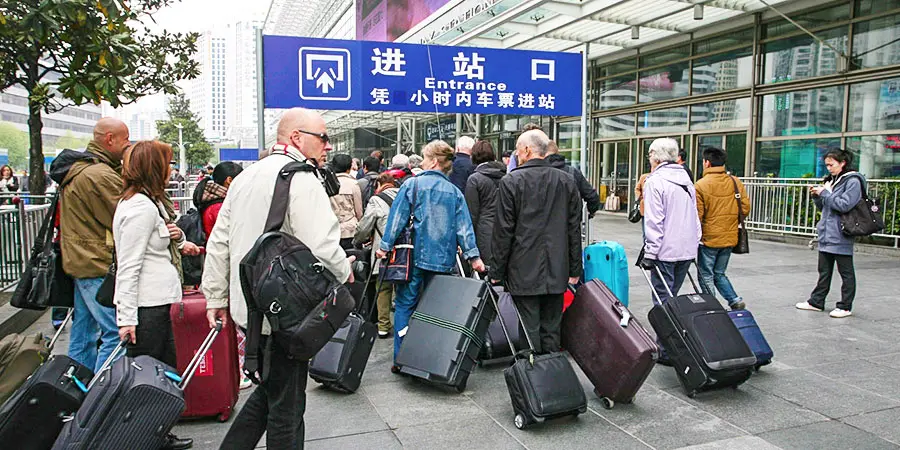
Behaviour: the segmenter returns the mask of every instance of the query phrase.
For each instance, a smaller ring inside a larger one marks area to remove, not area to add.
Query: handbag
[[[878,232],[884,230],[884,222],[880,212],[880,208],[876,202],[868,197],[865,187],[861,182],[862,193],[862,197],[858,203],[848,212],[840,215],[840,224],[842,234],[850,237],[867,236]]]
[[[413,199],[410,208],[410,216],[408,222],[395,241],[394,247],[387,257],[381,261],[380,271],[383,275],[385,281],[396,283],[407,283],[411,280],[414,263],[414,249],[415,233],[414,224],[415,216],[414,214],[417,201],[417,193],[418,183],[416,182],[413,187]]]
[[[103,306],[112,308],[115,307],[114,299],[117,269],[117,259],[115,247],[114,246],[112,256],[113,260],[97,292],[96,297],[97,302]]]
[[[634,223],[638,223],[642,220],[643,216],[640,210],[640,205],[642,198],[638,198],[635,202],[630,211],[628,217],[629,222]]]
[[[734,196],[737,202],[738,214],[738,242],[732,249],[732,254],[747,254],[750,252],[749,245],[749,237],[745,225],[745,218],[742,212],[741,195],[735,177],[731,177],[734,187]]]
[[[58,193],[53,199],[42,224],[31,253],[29,260],[10,301],[11,306],[23,309],[38,310],[44,310],[49,307],[74,307],[74,280],[64,272],[62,265],[62,257],[59,244],[53,242],[56,215],[59,198]]]

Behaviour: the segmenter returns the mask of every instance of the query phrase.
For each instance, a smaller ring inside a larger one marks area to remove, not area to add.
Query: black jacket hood
[[[557,168],[563,168],[567,165],[567,161],[565,157],[559,154],[553,154],[546,157],[545,159],[552,167]]]
[[[503,163],[495,161],[491,161],[480,165],[475,169],[475,172],[486,176],[493,179],[499,179],[507,174],[507,168]]]

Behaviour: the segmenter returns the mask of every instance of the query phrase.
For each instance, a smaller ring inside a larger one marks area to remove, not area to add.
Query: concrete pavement
[[[306,449],[476,448],[505,449],[523,448],[708,449],[809,449],[814,448],[881,449],[900,448],[900,348],[897,291],[898,258],[856,255],[858,294],[851,319],[830,319],[826,314],[794,310],[793,304],[806,299],[816,280],[816,253],[803,247],[752,240],[750,254],[733,256],[728,273],[738,293],[743,296],[775,351],[775,361],[736,390],[726,389],[686,398],[671,367],[657,366],[632,405],[618,405],[612,410],[603,409],[583,374],[581,378],[589,399],[589,411],[576,419],[563,419],[517,431],[501,367],[478,368],[469,379],[467,390],[462,395],[389,373],[392,346],[389,340],[377,340],[359,392],[349,395],[330,392],[310,381],[307,391]],[[632,261],[641,245],[640,229],[619,216],[600,215],[593,222],[593,238],[621,241]],[[208,419],[180,423],[175,430],[178,435],[194,437],[196,449],[217,449],[229,426]],[[649,330],[646,315],[651,306],[649,289],[638,270],[631,266],[631,310]],[[828,308],[832,308],[841,283],[836,273]],[[49,333],[49,315],[31,327]],[[65,352],[64,340],[55,351]],[[243,391],[241,401],[250,393]]]

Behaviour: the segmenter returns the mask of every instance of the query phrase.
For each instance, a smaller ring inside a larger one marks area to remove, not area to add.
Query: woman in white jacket
[[[117,206],[113,221],[113,231],[117,261],[116,287],[115,291],[116,317],[120,338],[128,343],[127,354],[132,357],[149,355],[172,367],[177,367],[175,344],[169,312],[171,304],[181,300],[182,294],[180,278],[172,259],[172,252],[177,250],[172,244],[169,230],[164,219],[166,215],[163,204],[173,151],[169,145],[156,141],[140,141],[124,154],[122,178],[124,182],[122,199]],[[192,442],[188,439],[179,439],[170,433],[165,448],[189,448]]]

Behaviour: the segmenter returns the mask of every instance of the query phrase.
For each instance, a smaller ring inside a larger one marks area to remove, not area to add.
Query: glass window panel
[[[690,56],[691,47],[688,44],[645,55],[640,56],[640,64],[641,68],[654,66],[686,58]]]
[[[639,87],[640,85],[639,99],[639,103],[646,103],[683,97],[689,95],[689,66],[687,61],[651,71],[645,71],[640,73]]]
[[[577,122],[571,122],[569,123],[563,123],[559,124],[559,135],[557,141],[560,150],[560,154],[564,156],[571,165],[580,169],[581,139],[581,125]]]
[[[723,49],[740,45],[745,45],[753,42],[753,28],[747,28],[747,29],[730,32],[726,34],[717,36],[694,43],[694,55],[710,53]]]
[[[603,80],[595,83],[596,91],[593,96],[595,103],[595,108],[603,110],[626,106],[634,105],[636,100],[635,79],[635,73],[630,75]]]
[[[756,165],[756,176],[792,178],[823,178],[827,172],[822,157],[829,149],[840,146],[840,139],[833,139],[811,139],[759,142],[757,150]]]
[[[746,146],[747,148],[747,133],[735,134],[727,135],[725,140],[726,160],[726,167],[731,174],[740,177],[745,176]]]
[[[752,86],[752,69],[753,65],[752,54],[752,49],[748,48],[695,60],[693,67],[692,90],[693,95],[724,91]]]
[[[652,111],[645,111],[638,114],[639,134],[651,134],[677,132],[682,132],[687,130],[688,114],[688,106]]]
[[[813,28],[833,22],[849,19],[849,15],[850,11],[849,4],[844,4],[825,9],[811,10],[803,13],[790,15],[791,19],[806,28]],[[786,20],[780,19],[768,23],[763,26],[763,39],[775,37],[800,31],[796,26]]]
[[[900,135],[881,135],[847,138],[847,149],[853,153],[854,165],[858,167],[859,171],[869,178],[894,178],[900,176]]]
[[[861,0],[857,2],[856,17],[861,17],[865,16],[889,11],[900,8],[900,0]]]
[[[635,114],[627,114],[607,117],[602,117],[594,119],[595,138],[600,139],[617,136],[633,136],[635,131]]]
[[[518,117],[520,116],[515,115],[504,115],[504,131],[519,131],[520,129]]]
[[[837,53],[810,36],[805,34],[765,44],[763,50],[765,54],[764,83],[770,83],[788,81],[833,74],[837,72]],[[841,51],[846,53],[848,27],[841,27],[815,33],[822,39]]]
[[[895,15],[859,23],[854,26],[854,38],[852,55],[854,69],[878,67],[900,63],[900,15]]]
[[[843,112],[843,86],[835,86],[826,88],[767,95],[763,97],[763,108],[761,122],[761,136],[784,136],[840,132]]]
[[[631,71],[635,71],[637,68],[637,57],[633,57],[628,59],[614,62],[613,63],[605,64],[596,67],[596,77],[601,78],[616,75]]]
[[[691,130],[704,130],[734,128],[749,127],[750,123],[751,109],[751,98],[740,99],[694,105],[693,104],[691,112]]]
[[[848,131],[875,131],[891,129],[900,129],[900,78],[876,81],[852,85],[850,89],[850,120],[848,126]]]

